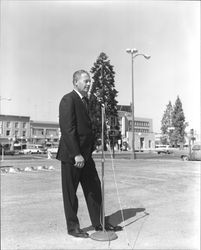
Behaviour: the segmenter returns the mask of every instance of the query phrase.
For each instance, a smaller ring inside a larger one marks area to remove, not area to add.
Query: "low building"
[[[36,144],[40,144],[51,145],[57,146],[59,142],[60,134],[59,124],[56,122],[49,122],[35,121],[31,121],[30,124],[30,134],[31,142]]]
[[[152,119],[139,117],[134,117],[134,142],[135,150],[140,150],[154,148],[155,146],[155,136],[153,130],[153,123]],[[122,141],[127,142],[130,150],[132,147],[132,114],[130,105],[118,105],[118,111],[120,128],[121,128]]]
[[[21,147],[28,146],[29,143],[34,144],[41,144],[47,146],[58,146],[60,136],[60,132],[59,123],[55,122],[36,121],[30,120],[29,116],[4,115],[0,115],[0,144],[8,144],[12,146],[17,146]],[[146,118],[135,117],[134,122],[135,148],[137,150],[147,149],[155,147],[155,139],[153,131],[153,124],[152,119]],[[131,109],[130,105],[118,105],[118,116],[120,127],[122,140],[121,141],[121,145],[124,141],[128,146],[128,148],[132,149],[132,118]]]
[[[0,115],[0,144],[4,145],[9,143],[10,147],[23,147],[28,144],[30,143],[46,145],[58,145],[60,134],[59,124],[55,122],[32,121],[29,116],[4,115]]]
[[[7,144],[12,145],[19,140],[20,141],[25,141],[29,139],[30,137],[30,117],[28,116],[5,115],[0,115],[0,144],[4,144],[3,145]]]

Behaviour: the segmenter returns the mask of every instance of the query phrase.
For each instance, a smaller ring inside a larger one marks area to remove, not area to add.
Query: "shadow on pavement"
[[[105,217],[106,223],[108,222],[114,226],[116,226],[122,222],[127,220],[131,218],[136,216],[136,214],[140,212],[144,212],[144,214],[143,216],[125,225],[126,226],[127,226],[142,218],[143,217],[148,215],[149,214],[143,211],[145,211],[145,208],[129,208],[127,209],[119,210],[116,212],[110,215]],[[94,230],[93,226],[91,224],[91,226],[81,229],[85,231],[85,232]]]

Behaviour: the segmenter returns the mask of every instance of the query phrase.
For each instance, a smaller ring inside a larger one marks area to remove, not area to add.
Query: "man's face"
[[[78,92],[79,92],[84,96],[86,96],[89,90],[91,82],[90,76],[88,74],[84,73],[83,73],[75,84],[75,86]]]

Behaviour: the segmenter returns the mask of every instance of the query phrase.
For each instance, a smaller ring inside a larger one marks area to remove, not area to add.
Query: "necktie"
[[[82,100],[86,108],[88,114],[89,111],[88,106],[88,101],[87,97],[82,97]]]

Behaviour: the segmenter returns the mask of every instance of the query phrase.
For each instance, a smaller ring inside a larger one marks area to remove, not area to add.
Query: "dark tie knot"
[[[88,98],[84,96],[85,97],[82,97],[83,102],[86,102],[88,105]]]
[[[86,109],[88,113],[88,98],[86,97],[82,97],[82,100],[86,108]]]
[[[88,99],[85,95],[84,97],[83,95],[82,100],[87,107],[89,103],[89,101]]]

